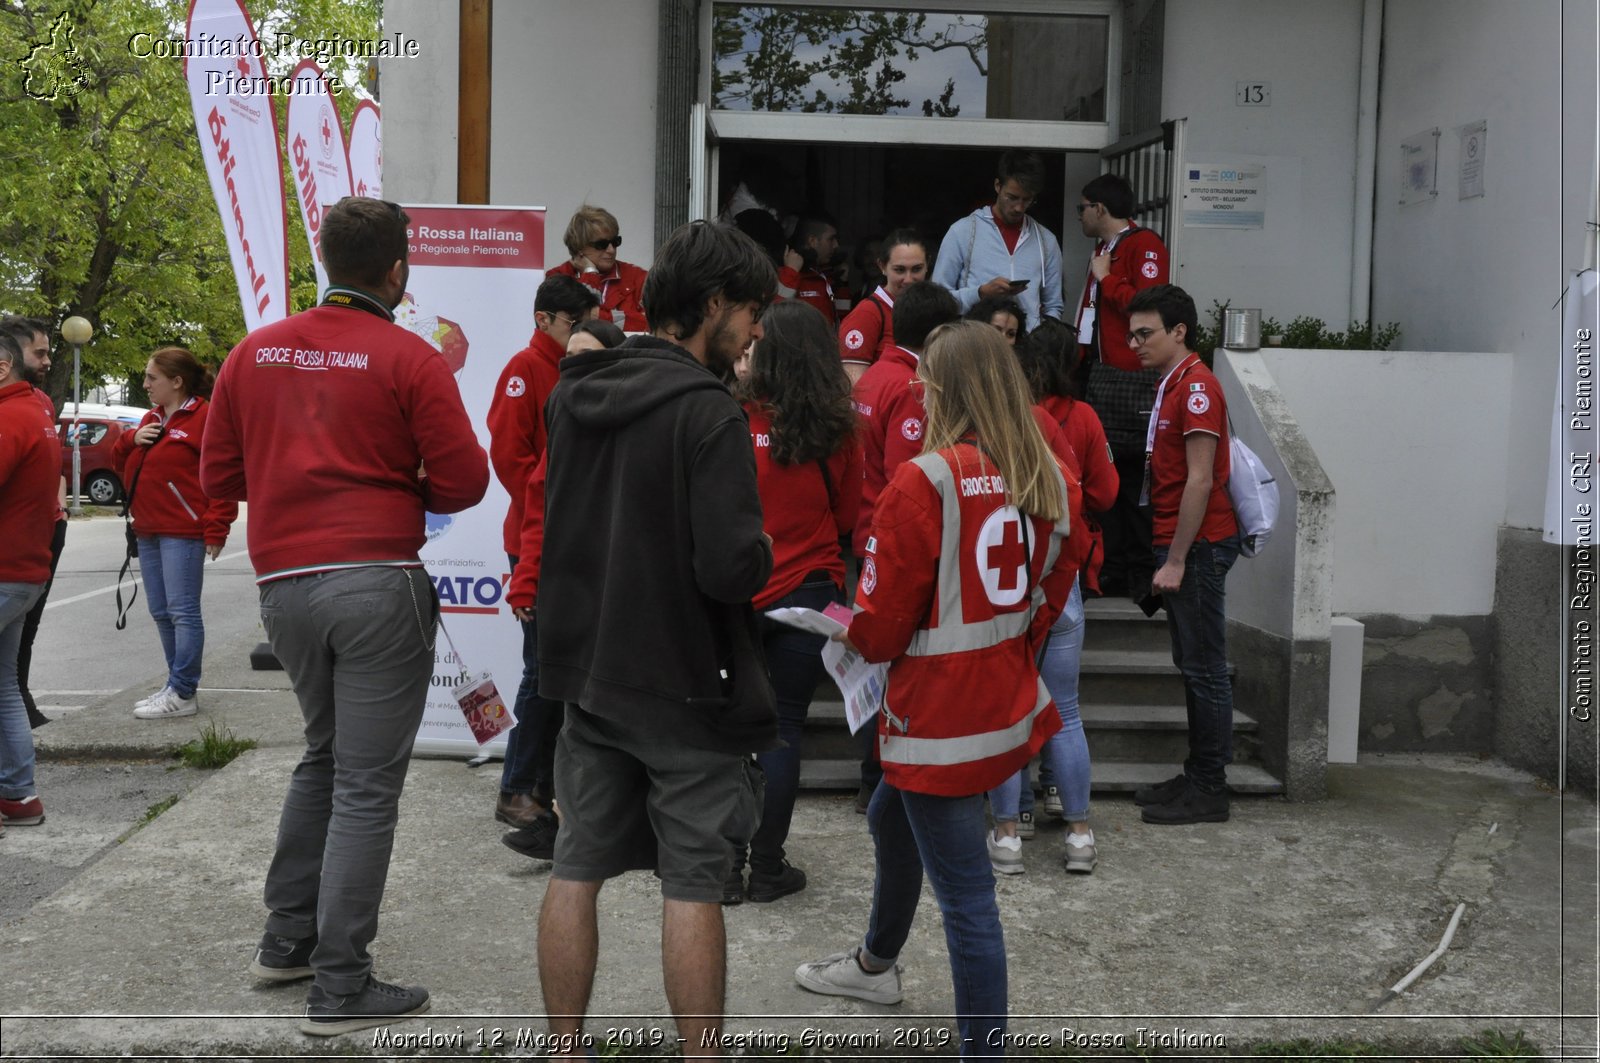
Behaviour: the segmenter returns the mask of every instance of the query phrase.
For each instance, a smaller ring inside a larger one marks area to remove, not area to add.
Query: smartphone
[[[1010,290],[1013,292],[1019,292],[1027,288],[1031,282],[1029,279],[1010,280]]]

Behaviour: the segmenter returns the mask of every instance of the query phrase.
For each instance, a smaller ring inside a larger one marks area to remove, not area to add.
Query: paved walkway
[[[1093,811],[1102,860],[1092,877],[1060,871],[1061,827],[1045,827],[1023,850],[1028,873],[998,883],[1010,955],[1011,1031],[1084,1055],[1146,1043],[1219,1055],[1298,1038],[1373,1041],[1406,1051],[1455,1053],[1460,1038],[1491,1028],[1526,1031],[1549,1057],[1596,1058],[1596,808],[1587,798],[1561,797],[1530,776],[1475,758],[1387,756],[1329,769],[1329,799],[1316,804],[1237,798],[1230,823],[1173,828],[1144,825],[1127,799],[1100,800]],[[207,686],[245,692],[204,694],[200,718],[156,723],[132,720],[123,697],[88,706],[38,732],[42,757],[133,755],[186,741],[212,718],[262,742],[0,933],[0,1052],[7,1056],[124,1055],[411,1054],[419,1037],[433,1054],[535,1051],[539,1005],[534,925],[549,869],[504,849],[491,816],[499,771],[446,760],[416,760],[406,793],[375,955],[379,976],[431,988],[434,1012],[388,1031],[402,1040],[374,1043],[374,1030],[316,1043],[295,1032],[306,986],[261,986],[244,972],[265,916],[259,897],[288,773],[298,755],[298,711],[280,673],[249,673],[239,646],[208,662]],[[883,1007],[812,995],[794,986],[795,965],[860,941],[871,887],[870,841],[848,795],[805,795],[796,814],[790,857],[812,876],[808,890],[775,903],[727,909],[730,1016],[726,1031],[772,1049],[787,1039],[833,1057],[897,1055],[947,1036],[953,1002],[937,908],[928,894],[904,956],[906,1003]],[[641,872],[610,883],[601,894],[601,964],[590,1031],[631,1040],[668,1032],[658,956],[660,899],[655,880]],[[0,855],[71,845],[80,824],[57,817],[0,838]],[[1450,950],[1401,996],[1373,1010],[1386,990],[1436,947],[1458,902],[1466,911]]]

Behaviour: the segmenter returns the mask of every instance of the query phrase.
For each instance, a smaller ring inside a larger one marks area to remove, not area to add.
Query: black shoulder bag
[[[122,582],[128,576],[133,560],[138,557],[138,538],[131,519],[131,502],[145,462],[141,461],[126,490],[122,512],[125,524],[126,553],[116,581],[116,601],[117,615],[115,623],[116,630],[124,630],[127,622],[127,615],[138,597],[138,579],[131,580],[132,589],[125,605],[122,596]],[[148,448],[144,459],[148,460]]]

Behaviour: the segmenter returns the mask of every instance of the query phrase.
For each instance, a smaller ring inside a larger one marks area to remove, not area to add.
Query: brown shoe
[[[544,808],[532,795],[501,792],[498,799],[495,812],[495,819],[518,829],[526,828],[547,812]]]

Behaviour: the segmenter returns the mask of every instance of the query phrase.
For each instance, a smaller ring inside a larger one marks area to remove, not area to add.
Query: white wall
[[[1510,351],[1515,355],[1512,378],[1498,397],[1521,430],[1508,439],[1506,507],[1495,522],[1537,528],[1542,521],[1549,422],[1555,388],[1561,317],[1554,305],[1565,286],[1565,270],[1578,264],[1595,138],[1595,6],[1591,0],[1387,0],[1379,139],[1372,309],[1376,319],[1400,321],[1407,348]],[[1439,196],[1430,202],[1400,206],[1400,141],[1432,126],[1439,128]],[[1468,201],[1457,198],[1458,126],[1487,119],[1486,195]],[[1563,58],[1569,69],[1567,84],[1561,83]]]
[[[418,57],[380,60],[380,84],[383,143],[383,190],[386,198],[399,202],[449,204],[457,200],[457,135],[459,48],[457,5],[430,0],[384,0],[383,25],[386,35],[401,31],[419,42]]]
[[[1490,353],[1304,351],[1263,349],[1262,357],[1337,493],[1333,538],[1333,613],[1391,613],[1408,616],[1488,614],[1493,608],[1498,526],[1505,508],[1511,411],[1503,400],[1513,381],[1513,356]]]
[[[1189,160],[1259,162],[1265,166],[1266,222],[1261,230],[1183,228],[1175,281],[1193,294],[1204,320],[1214,299],[1261,310],[1283,322],[1305,313],[1343,330],[1349,313],[1356,127],[1362,5],[1358,0],[1174,0],[1166,5],[1162,110],[1164,118],[1187,118]],[[1271,83],[1270,107],[1236,106],[1235,83],[1262,79]]]
[[[561,0],[502,0],[493,11],[493,136],[491,144],[491,198],[498,204],[547,206],[546,263],[553,266],[568,257],[561,237],[573,212],[585,202],[605,208],[617,217],[624,242],[620,258],[648,268],[654,241],[657,44],[657,6],[654,0],[589,0],[583,4]]]
[[[567,258],[562,235],[573,212],[586,201],[616,214],[624,239],[622,259],[649,267],[653,245],[655,177],[657,7],[654,0],[592,0],[582,4],[553,0],[501,0],[493,12],[490,200],[497,205],[547,207],[546,263],[551,266]],[[454,202],[456,198],[458,23],[456,4],[433,0],[385,0],[385,31],[402,30],[421,41],[422,57],[385,62],[381,75],[385,152],[385,196],[411,202]]]

